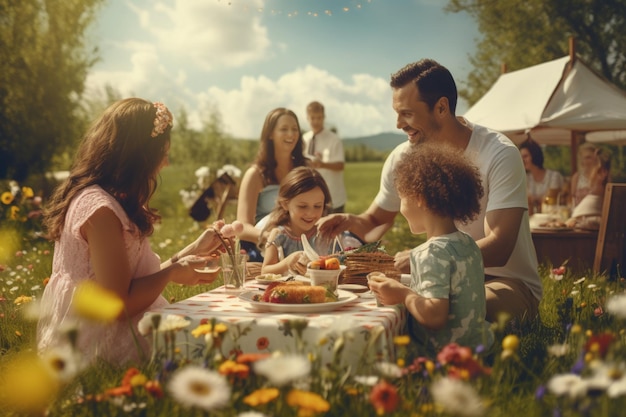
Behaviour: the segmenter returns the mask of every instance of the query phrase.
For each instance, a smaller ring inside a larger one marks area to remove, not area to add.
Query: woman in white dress
[[[557,197],[563,187],[564,180],[561,174],[557,171],[544,168],[544,157],[543,152],[539,144],[530,137],[519,145],[520,152],[527,175],[527,192],[528,198],[529,214],[540,212],[541,205],[546,196]],[[558,202],[554,200],[554,205]]]

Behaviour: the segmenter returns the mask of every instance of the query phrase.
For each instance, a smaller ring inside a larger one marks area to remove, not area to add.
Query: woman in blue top
[[[269,112],[266,118],[261,132],[260,145],[257,155],[253,163],[243,176],[238,196],[237,219],[244,224],[244,232],[240,235],[242,246],[249,254],[249,261],[256,262],[263,261],[257,245],[267,240],[267,233],[262,235],[262,230],[255,227],[256,223],[268,214],[275,206],[280,182],[293,168],[306,165],[306,160],[303,154],[301,129],[296,114],[291,110],[284,108],[276,108]]]

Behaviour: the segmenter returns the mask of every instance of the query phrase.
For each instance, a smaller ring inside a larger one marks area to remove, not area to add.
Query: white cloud
[[[365,74],[355,75],[347,82],[321,69],[308,65],[292,72],[284,74],[275,81],[263,76],[255,77],[243,77],[238,89],[225,90],[214,85],[198,97],[201,111],[211,104],[218,107],[226,130],[236,137],[253,138],[258,137],[266,114],[275,107],[288,107],[297,113],[302,129],[307,131],[308,127],[305,115],[305,106],[312,100],[318,100],[325,105],[328,124],[337,127],[342,137],[351,137],[374,134],[394,130],[394,116],[391,107],[391,92],[388,81]]]
[[[249,11],[233,12],[233,8],[226,2],[204,2],[177,0],[171,8],[162,3],[156,3],[149,19],[143,18],[145,10],[139,12],[142,27],[153,34],[164,54],[173,59],[182,59],[189,60],[198,68],[206,70],[225,67],[237,67],[266,58],[270,43],[266,27],[261,25],[259,15],[252,10],[263,5],[261,0],[251,1]],[[164,17],[167,22],[160,22]]]

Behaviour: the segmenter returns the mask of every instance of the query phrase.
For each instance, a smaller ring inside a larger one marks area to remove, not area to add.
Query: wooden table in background
[[[532,237],[539,263],[543,263],[550,262],[555,268],[561,265],[567,260],[569,260],[567,264],[573,270],[579,272],[584,272],[593,268],[598,234],[598,231],[580,230],[544,230],[532,229]]]

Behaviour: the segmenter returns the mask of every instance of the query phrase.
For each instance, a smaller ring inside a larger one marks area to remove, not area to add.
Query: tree
[[[79,139],[83,126],[78,114],[79,104],[88,70],[96,62],[97,48],[88,49],[85,32],[95,18],[97,9],[105,0],[0,0],[0,179],[12,178],[21,182],[33,173],[43,173],[52,163],[52,155],[64,152]]]
[[[626,0],[449,0],[446,10],[453,12],[466,12],[477,21],[482,38],[478,41],[477,54],[468,58],[475,69],[469,74],[466,88],[459,88],[459,95],[472,104],[482,97],[501,73],[502,64],[506,64],[508,71],[524,68],[567,55],[569,36],[576,38],[576,50],[578,55],[608,80],[625,89],[626,87]]]

